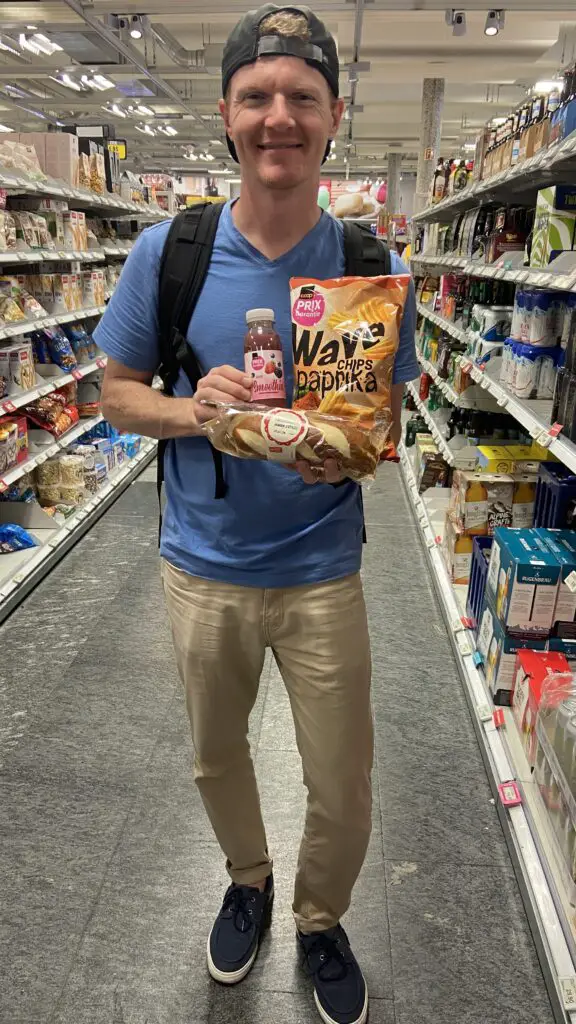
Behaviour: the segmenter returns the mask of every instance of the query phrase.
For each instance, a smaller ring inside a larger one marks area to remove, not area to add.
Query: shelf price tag
[[[98,368],[105,368],[106,364],[106,359],[100,357],[96,359],[96,364]]]
[[[560,984],[563,1006],[566,1011],[576,1011],[576,976],[571,976],[567,977],[561,977],[558,979]]]
[[[483,666],[483,658],[481,652],[477,650],[473,652],[473,663],[477,668]],[[489,717],[492,718],[491,711]]]
[[[517,783],[512,780],[499,784],[498,789],[502,804],[507,807],[516,806],[522,803],[522,798]]]
[[[492,720],[492,711],[491,707],[487,704],[477,706],[477,714],[481,721],[488,721]]]
[[[464,656],[471,655],[473,652],[472,646],[467,636],[463,633],[456,634],[458,646],[460,653]]]
[[[2,403],[2,409],[7,413],[12,413],[16,411],[16,407],[12,401],[7,400]]]
[[[503,708],[501,707],[495,709],[492,716],[494,725],[497,729],[501,728],[505,725],[504,712]]]
[[[564,583],[572,593],[576,593],[576,571],[573,571],[565,578]]]
[[[77,381],[82,379],[83,378],[83,374],[81,370],[79,369],[73,369],[71,372],[72,377]]]

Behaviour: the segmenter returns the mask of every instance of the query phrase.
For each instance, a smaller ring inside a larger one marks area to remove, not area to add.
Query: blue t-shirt
[[[161,554],[173,565],[195,576],[234,584],[273,588],[332,580],[360,570],[363,521],[360,488],[351,482],[337,488],[324,484],[306,485],[297,474],[277,464],[223,456],[227,493],[225,499],[214,499],[215,475],[211,450],[206,438],[190,437],[170,441],[165,458],[166,509],[163,520]],[[220,219],[208,274],[186,335],[205,374],[213,366],[229,364],[242,369],[246,309],[273,307],[283,347],[287,396],[292,391],[292,337],[289,277],[336,278],[344,275],[343,225],[326,213],[296,247],[275,260],[268,260],[235,228],[229,204],[225,206]],[[158,277],[160,258],[170,224],[166,222],[143,231],[128,259],[113,296],[94,336],[100,346],[112,358],[132,369],[153,372],[158,366]],[[410,380],[419,375],[414,346],[415,302],[412,283],[393,374],[395,383]],[[192,394],[183,373],[174,390],[178,397]],[[405,265],[392,253],[392,273],[408,273]]]

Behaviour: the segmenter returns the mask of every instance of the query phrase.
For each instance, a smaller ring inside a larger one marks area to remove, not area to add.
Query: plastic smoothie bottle
[[[245,372],[252,380],[252,402],[273,406],[286,406],[286,393],[281,339],[274,327],[274,310],[261,308],[247,311],[246,318],[248,328],[244,341]]]

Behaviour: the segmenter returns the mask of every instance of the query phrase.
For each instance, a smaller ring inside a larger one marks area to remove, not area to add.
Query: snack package
[[[73,352],[78,363],[85,363],[91,361],[93,357],[94,344],[91,337],[81,323],[66,324],[63,329],[70,343]]]
[[[293,409],[289,410],[269,409],[256,405],[219,407],[216,417],[205,425],[205,431],[216,448],[233,455],[289,462],[301,459],[317,465],[330,458],[337,460],[343,473],[357,482],[372,479],[379,460],[397,458],[391,437],[391,389],[394,360],[398,346],[401,321],[410,279],[408,275],[367,278],[352,277],[321,281],[301,278],[290,279],[293,329],[294,379]]]
[[[214,446],[225,453],[243,458],[253,458],[292,463],[298,460],[320,465],[327,459],[336,459],[345,475],[358,482],[373,478],[381,455],[381,448],[372,437],[372,432],[362,428],[350,419],[311,412],[279,408],[270,408],[262,405],[238,403],[218,406],[217,417],[204,424],[204,431]]]
[[[53,434],[57,439],[79,420],[78,410],[73,406],[66,406],[64,397],[55,392],[25,407],[24,411],[29,420],[41,428]]]
[[[61,327],[57,326],[53,328],[47,328],[42,332],[45,336],[51,360],[68,373],[79,366],[75,355],[69,340]]]
[[[15,524],[0,524],[0,554],[11,553],[33,547],[38,546],[38,541],[29,533],[20,526]]]

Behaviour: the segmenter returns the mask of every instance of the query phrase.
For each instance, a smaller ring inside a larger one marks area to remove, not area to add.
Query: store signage
[[[126,140],[117,140],[113,141],[108,141],[108,150],[116,154],[119,160],[126,160],[127,156],[127,145]]]
[[[432,148],[426,148],[424,152],[424,158],[426,161],[433,160],[434,152]]]

